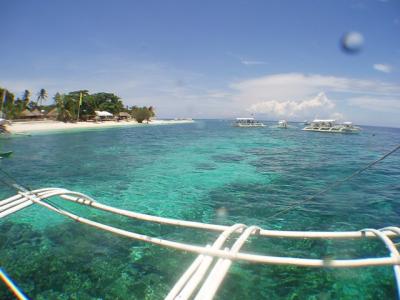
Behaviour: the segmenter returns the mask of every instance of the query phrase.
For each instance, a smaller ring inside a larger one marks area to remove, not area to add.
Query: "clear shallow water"
[[[259,225],[264,228],[292,230],[353,230],[369,227],[377,228],[399,224],[400,204],[400,155],[396,154],[355,179],[301,207],[274,219],[267,218],[291,204],[303,199],[335,180],[350,174],[395,146],[400,140],[400,129],[365,127],[360,135],[341,135],[306,132],[296,128],[285,130],[270,127],[253,129],[232,128],[229,121],[199,121],[193,124],[167,126],[114,128],[92,131],[44,134],[0,140],[1,150],[14,150],[14,157],[0,161],[1,167],[11,173],[23,184],[36,188],[55,186],[83,192],[104,203],[123,208],[162,216],[225,224],[242,223]],[[37,299],[162,299],[195,256],[127,240],[94,230],[55,215],[39,207],[32,207],[0,221],[0,263],[31,297]],[[218,294],[218,299],[380,299],[395,298],[395,291],[392,270],[388,267],[353,270],[324,270],[277,266],[262,266],[238,263],[231,269]],[[376,256],[386,253],[384,246],[374,241],[293,241],[274,239],[254,239],[244,246],[244,251],[312,257],[326,256],[339,258]],[[206,234],[157,225],[145,225],[140,222],[112,217],[58,201],[64,206],[86,216],[128,229],[165,238],[202,244],[214,242],[215,234]],[[1,198],[14,194],[10,189],[0,185]],[[4,286],[0,285],[0,299],[8,297]],[[222,207],[227,211],[225,217],[216,214]]]

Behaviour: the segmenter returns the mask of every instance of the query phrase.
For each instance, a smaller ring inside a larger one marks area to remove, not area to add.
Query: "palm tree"
[[[39,107],[42,103],[42,101],[45,101],[47,99],[48,95],[47,91],[46,90],[42,88],[38,94],[37,102]]]
[[[150,111],[151,117],[154,117],[155,115],[155,111],[153,106],[149,106],[148,110]]]
[[[65,106],[65,97],[59,93],[57,92],[54,97],[58,113],[57,119],[61,121],[66,121],[68,117],[67,110]]]
[[[22,99],[24,103],[24,108],[26,108],[30,101],[31,93],[29,90],[25,90],[23,94],[23,99]]]
[[[23,95],[23,99],[21,100],[23,100],[28,104],[30,102],[31,92],[29,90],[25,90]]]

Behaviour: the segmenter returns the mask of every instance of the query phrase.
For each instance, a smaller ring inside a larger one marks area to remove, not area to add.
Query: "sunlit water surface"
[[[13,158],[0,160],[0,166],[29,188],[62,187],[85,193],[106,204],[135,211],[175,218],[223,224],[245,223],[258,225],[264,228],[290,230],[355,230],[368,227],[377,228],[400,224],[400,154],[396,154],[349,182],[286,214],[273,218],[268,217],[361,168],[395,146],[400,140],[400,129],[365,127],[358,135],[327,134],[301,131],[299,123],[286,130],[272,127],[247,129],[231,127],[230,121],[198,121],[193,124],[164,126],[113,128],[89,131],[38,134],[0,140],[1,150],[14,150]],[[34,206],[0,220],[0,264],[30,297],[36,299],[162,299],[196,256],[114,236],[65,219],[43,208]],[[219,290],[217,299],[388,299],[396,296],[392,269],[388,267],[333,270],[235,263]],[[387,255],[385,247],[377,241],[334,241],[263,239],[251,238],[242,251],[286,256],[345,258]],[[203,245],[214,241],[217,235],[172,227],[146,224],[79,207],[61,200],[53,200],[59,205],[87,217],[123,228],[168,239]],[[0,198],[12,195],[15,191],[0,185]],[[4,285],[0,284],[0,299],[12,299]]]

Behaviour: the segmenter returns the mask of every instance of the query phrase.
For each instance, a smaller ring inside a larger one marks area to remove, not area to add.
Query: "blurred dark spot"
[[[177,87],[183,87],[187,84],[181,79],[178,79],[175,84],[176,84]]]
[[[358,32],[352,31],[354,32],[348,32],[343,35],[340,41],[340,44],[341,48],[345,53],[350,54],[355,54],[359,53],[362,49],[364,42],[364,38],[362,34]]]
[[[212,159],[216,162],[230,163],[239,162],[245,159],[245,157],[241,155],[229,154],[224,154],[222,155],[214,155],[213,154]]]
[[[196,169],[199,170],[213,170],[217,169],[217,166],[213,164],[205,163],[200,163],[196,165]]]

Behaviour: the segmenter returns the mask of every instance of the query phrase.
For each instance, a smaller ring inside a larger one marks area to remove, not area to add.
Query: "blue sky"
[[[227,118],[254,114],[259,118],[298,120],[327,117],[353,121],[357,123],[400,127],[400,0],[251,1],[51,1],[3,1],[0,31],[0,84],[20,96],[25,88],[35,93],[41,88],[46,88],[51,96],[56,92],[66,92],[79,89],[114,92],[130,105],[155,105],[159,117]],[[338,43],[345,32],[355,32],[362,34],[364,41],[359,54],[349,54],[342,51]]]

